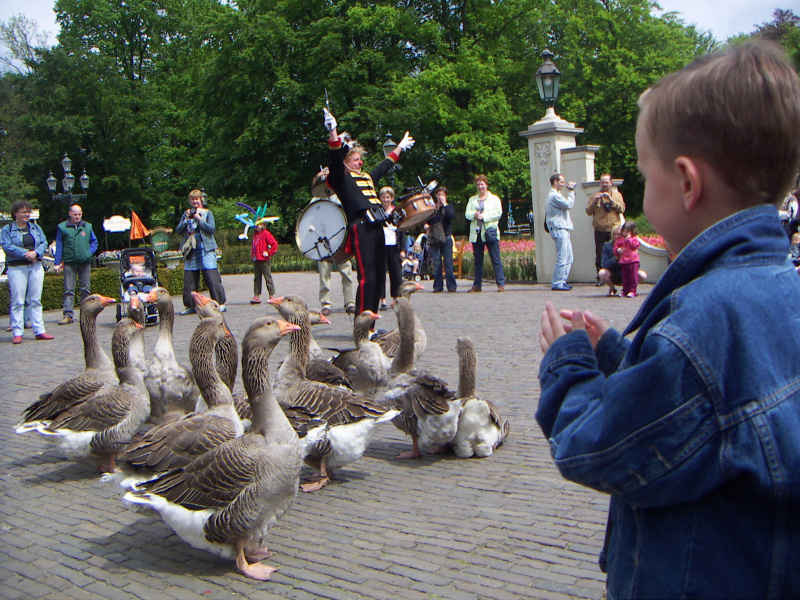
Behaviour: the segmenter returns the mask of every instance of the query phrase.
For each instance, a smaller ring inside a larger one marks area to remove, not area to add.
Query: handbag
[[[428,234],[428,244],[432,247],[443,247],[447,239],[441,221],[438,221],[430,227]]]
[[[485,231],[485,242],[490,243],[494,243],[499,241],[498,236],[498,232],[497,228],[487,228]]]
[[[191,233],[183,243],[180,248],[183,255],[184,261],[188,260],[192,255],[196,247],[196,243],[195,234]]]

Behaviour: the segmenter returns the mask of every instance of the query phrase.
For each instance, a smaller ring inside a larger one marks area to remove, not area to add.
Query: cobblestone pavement
[[[512,424],[510,439],[489,458],[462,460],[453,455],[427,456],[417,461],[396,461],[392,457],[410,447],[410,440],[390,424],[383,425],[365,457],[339,472],[337,480],[316,494],[299,494],[293,507],[268,534],[266,544],[277,553],[266,562],[280,568],[270,582],[255,582],[236,573],[233,563],[187,546],[153,511],[134,512],[122,506],[117,490],[99,482],[95,467],[61,460],[47,442],[35,434],[17,435],[12,432],[22,412],[37,396],[83,368],[82,346],[78,325],[56,327],[60,312],[46,312],[45,322],[55,341],[33,342],[28,329],[24,343],[13,347],[10,333],[0,337],[2,407],[0,425],[0,598],[234,598],[427,599],[600,598],[605,580],[596,563],[607,515],[607,497],[561,479],[550,459],[547,443],[533,418],[538,400],[539,320],[546,300],[554,300],[559,307],[588,308],[622,327],[633,317],[650,285],[638,299],[605,298],[605,289],[581,284],[568,293],[551,292],[548,285],[509,285],[502,295],[488,282],[481,294],[466,294],[471,282],[459,280],[459,293],[432,294],[430,280],[412,301],[428,333],[428,350],[418,363],[457,387],[456,338],[465,334],[473,339],[478,351],[478,394],[494,401]],[[223,277],[229,300],[226,318],[238,341],[254,317],[276,312],[269,304],[251,305],[252,275]],[[352,324],[342,307],[338,277],[334,274],[332,325],[315,327],[314,334],[322,347],[351,347]],[[297,293],[318,307],[316,273],[275,274],[278,294]],[[188,364],[187,345],[197,317],[177,316],[174,341],[179,360]],[[100,314],[98,331],[108,349],[115,320],[113,306]],[[270,364],[273,371],[289,347],[281,341]],[[390,308],[378,327],[392,329],[396,320]],[[152,350],[157,330],[147,328],[147,349]]]

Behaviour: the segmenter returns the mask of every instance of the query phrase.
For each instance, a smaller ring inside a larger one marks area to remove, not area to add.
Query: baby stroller
[[[130,304],[130,298],[132,294],[145,294],[158,285],[157,280],[156,257],[152,248],[148,247],[123,249],[120,253],[119,263],[120,269],[120,294],[122,301],[117,304],[116,318],[118,322],[123,316],[128,316]],[[149,325],[158,323],[158,314],[157,307],[153,304],[145,304],[145,324]]]

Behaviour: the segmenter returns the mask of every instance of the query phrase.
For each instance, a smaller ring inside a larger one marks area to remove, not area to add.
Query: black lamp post
[[[385,141],[382,146],[383,153],[385,158],[387,158],[394,151],[398,144],[392,139],[391,133],[387,132],[385,137]],[[396,187],[395,186],[395,169],[399,169],[401,167],[399,165],[395,165],[389,170],[388,174],[392,188]]]
[[[205,191],[204,188],[201,188],[202,198],[202,203],[203,207],[207,207],[208,203],[208,196]]]
[[[64,177],[62,180],[63,193],[56,194],[57,182],[51,171],[46,181],[47,187],[51,194],[52,199],[69,205],[85,200],[89,186],[89,177],[84,169],[83,173],[78,180],[84,193],[80,194],[72,194],[76,177],[71,173],[72,161],[65,152],[61,162],[64,173]]]
[[[548,110],[553,109],[559,94],[559,87],[561,74],[551,59],[554,55],[549,49],[545,49],[542,54],[544,61],[535,74],[538,90],[541,98]]]

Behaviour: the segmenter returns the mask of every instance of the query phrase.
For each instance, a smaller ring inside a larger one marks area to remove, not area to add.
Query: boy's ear
[[[692,158],[685,156],[680,156],[675,159],[675,164],[677,175],[683,196],[684,205],[687,212],[691,212],[696,208],[702,196],[703,190],[703,179],[698,165]]]

